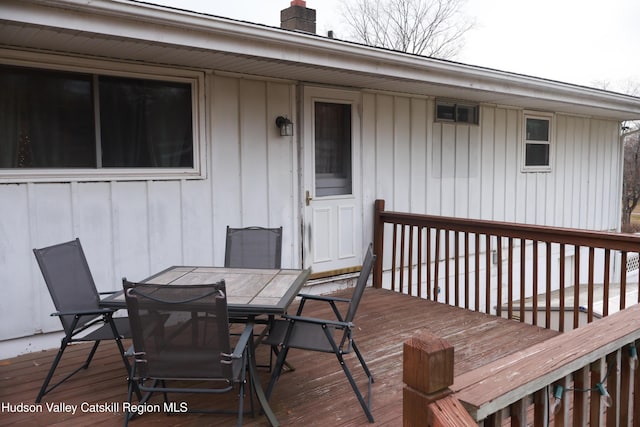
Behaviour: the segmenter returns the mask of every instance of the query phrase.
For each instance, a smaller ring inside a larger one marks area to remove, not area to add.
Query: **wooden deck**
[[[356,339],[374,376],[372,411],[378,426],[397,426],[402,424],[402,357],[403,341],[420,331],[428,331],[445,339],[455,347],[455,376],[485,365],[505,355],[524,349],[558,334],[557,332],[396,293],[388,290],[367,288],[356,319]],[[271,399],[271,405],[282,426],[370,426],[334,356],[291,349],[288,360],[296,367],[296,372],[287,372],[282,375]],[[23,426],[106,426],[121,425],[124,416],[108,407],[97,413],[81,412],[80,404],[121,404],[126,400],[126,375],[114,344],[108,343],[98,353],[88,370],[79,374],[43,398],[42,413],[12,413],[6,410],[0,412],[0,425]],[[55,354],[53,350],[0,361],[0,404],[32,404]],[[234,417],[222,415],[148,413],[132,421],[130,427],[143,427],[158,424],[180,426],[234,426]],[[59,374],[80,362],[87,352],[86,345],[75,345],[67,351],[58,370]],[[79,405],[77,414],[48,412],[46,402]],[[304,313],[314,317],[330,317],[329,307],[309,302]],[[365,377],[353,354],[347,360],[356,379],[366,392]],[[179,395],[175,400],[188,402],[189,408],[206,407],[203,396]],[[267,426],[266,418],[259,416],[255,418],[246,416],[244,426]],[[258,361],[266,361],[267,347],[258,348]],[[261,368],[263,386],[268,382],[269,372]],[[350,290],[337,293],[348,297]],[[229,405],[235,404],[230,396]],[[161,402],[161,397],[151,401]]]

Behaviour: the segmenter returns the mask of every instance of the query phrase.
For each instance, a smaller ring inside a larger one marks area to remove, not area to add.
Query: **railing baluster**
[[[564,333],[565,327],[565,291],[566,267],[565,244],[561,242],[560,247],[559,264],[559,293],[560,297],[559,318],[559,331]]]
[[[398,224],[394,224],[393,227],[392,251],[392,255],[391,286],[391,290],[396,291],[396,279],[397,265],[396,261],[397,253],[397,230],[399,226]]]
[[[460,293],[459,289],[460,277],[460,264],[459,241],[459,232],[454,231],[454,254],[453,258],[454,266],[454,284],[455,306],[460,306]]]
[[[621,258],[621,265],[620,269],[621,273],[620,290],[620,302],[619,309],[622,310],[626,307],[626,292],[627,270],[627,252],[623,250]]]
[[[526,239],[520,239],[520,297],[520,306],[519,308],[520,322],[525,322],[525,310],[526,288]]]
[[[434,266],[434,275],[433,296],[433,300],[437,301],[438,297],[439,279],[440,250],[440,243],[441,229],[435,229],[435,243]]]
[[[574,293],[573,316],[573,328],[575,329],[579,327],[580,298],[580,247],[576,245],[574,248]]]
[[[610,396],[612,401],[612,405],[606,409],[606,425],[612,426],[617,425],[624,425],[619,423],[618,424],[619,410],[620,405],[621,407],[620,394],[618,391],[621,384],[620,377],[620,363],[622,359],[621,349],[618,350],[609,354],[606,358],[606,372],[605,370],[606,379],[601,379],[602,383],[606,381],[606,389]]]
[[[588,425],[588,419],[589,409],[588,405],[589,399],[589,393],[585,392],[590,388],[589,379],[590,368],[588,365],[574,372],[574,384],[573,388],[576,390],[585,390],[584,392],[578,392],[572,393],[573,399],[573,415],[574,421],[573,425],[580,426],[584,426]]]
[[[447,304],[451,304],[450,293],[450,282],[449,280],[450,276],[449,253],[450,241],[449,230],[444,230],[445,242],[445,252],[444,256],[445,266],[445,296]]]
[[[620,404],[620,426],[626,426],[630,425],[631,415],[633,412],[633,402],[632,398],[634,394],[633,383],[632,379],[634,374],[636,361],[632,359],[632,353],[631,349],[632,345],[623,347],[621,354],[621,358],[619,378],[620,384],[620,396],[619,400]]]
[[[513,238],[509,236],[508,243],[508,290],[508,319],[513,319],[513,297],[514,299],[513,290],[513,255]]]
[[[552,246],[551,242],[546,242],[545,247],[545,259],[546,269],[545,282],[546,280],[545,293],[546,298],[545,305],[545,328],[550,329],[552,328],[551,321],[551,295],[552,289],[551,284],[552,280],[551,265],[551,256]]]
[[[594,286],[588,286],[588,293],[587,316],[587,322],[590,323],[593,321],[593,314],[594,292]],[[591,247],[589,249],[588,272],[588,283],[593,285],[594,281],[594,260],[595,248]]]
[[[401,228],[400,243],[400,275],[399,292],[402,293],[404,292],[404,281],[406,265],[405,260],[405,245],[406,225],[402,224]]]
[[[485,276],[485,306],[484,313],[491,313],[491,264],[492,260],[491,245],[491,236],[486,234],[485,239],[485,269],[486,267]]]
[[[480,311],[480,237],[478,234],[474,234],[475,249],[475,275],[474,279],[475,287],[475,308],[474,306],[475,311]]]
[[[465,285],[464,290],[465,304],[465,308],[469,310],[470,308],[470,272],[469,267],[470,263],[469,240],[469,233],[465,231],[463,235],[464,237],[464,280]]]
[[[502,237],[498,235],[496,238],[497,267],[497,273],[496,271],[497,281],[497,315],[500,316],[502,315],[502,300],[503,296],[502,285],[502,278],[503,274],[502,263]]]
[[[417,257],[417,283],[418,297],[423,297],[422,288],[422,264],[423,266],[422,250],[423,232],[424,228],[421,226],[417,228],[417,236],[418,240],[417,247],[418,252]]]
[[[550,416],[549,413],[549,398],[546,387],[534,393],[534,426],[546,426]]]
[[[589,419],[590,425],[600,426],[602,400],[601,395],[598,391],[598,386],[604,377],[606,370],[606,363],[604,358],[600,358],[591,364],[590,389],[590,395],[591,395],[589,407]]]
[[[533,249],[533,260],[532,272],[533,276],[532,285],[532,325],[538,325],[538,241],[534,240],[532,241]]]
[[[426,254],[426,299],[432,299],[431,286],[431,228],[427,226],[425,230]]]

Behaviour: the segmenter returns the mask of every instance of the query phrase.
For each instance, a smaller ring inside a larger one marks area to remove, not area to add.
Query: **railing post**
[[[374,253],[376,258],[373,270],[373,288],[382,288],[382,275],[384,247],[384,222],[381,220],[380,213],[384,211],[385,207],[385,201],[381,199],[375,200],[374,209],[374,228],[373,232],[374,236]]]
[[[424,332],[404,342],[403,354],[403,380],[405,384],[403,391],[403,427],[423,426],[442,427],[449,426],[453,427],[478,426],[456,398],[452,396],[449,387],[453,384],[454,376],[454,349],[448,342],[429,333]]]

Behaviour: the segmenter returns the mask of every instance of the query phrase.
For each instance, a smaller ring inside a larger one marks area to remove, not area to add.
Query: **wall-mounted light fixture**
[[[292,136],[293,134],[293,123],[287,118],[282,116],[278,116],[275,122],[280,131],[280,135],[283,136]]]

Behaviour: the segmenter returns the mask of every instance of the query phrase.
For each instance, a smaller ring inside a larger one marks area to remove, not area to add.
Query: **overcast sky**
[[[454,60],[460,62],[588,86],[600,86],[601,82],[608,82],[610,90],[626,92],[630,82],[640,90],[640,0],[467,0],[463,12],[476,22],[476,26],[467,33],[465,47]],[[168,5],[179,8],[279,27],[279,12],[290,5],[290,0],[146,0],[153,3]],[[340,12],[341,0],[307,0],[307,7],[317,9],[317,33],[324,34],[331,29],[339,39],[348,32]]]

